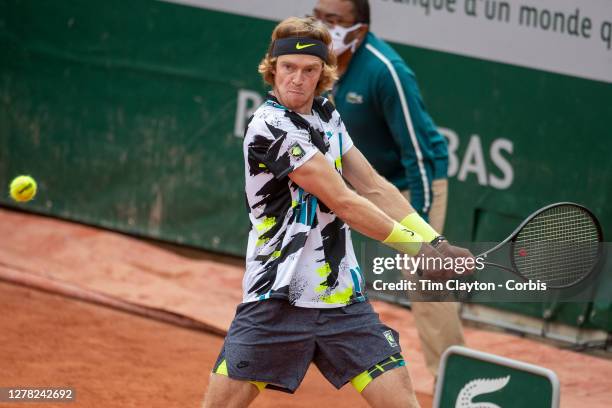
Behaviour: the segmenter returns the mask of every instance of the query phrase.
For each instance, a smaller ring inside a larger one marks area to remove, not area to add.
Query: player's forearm
[[[409,229],[389,217],[381,210],[368,200],[356,194],[349,190],[351,192],[342,199],[346,200],[344,204],[340,206],[336,214],[354,229],[369,237],[380,241],[402,253],[413,255],[417,255],[426,245],[422,236],[417,232]]]
[[[391,218],[399,222],[409,214],[415,211],[411,205],[396,187],[381,176],[377,174],[368,188],[360,192],[359,193],[370,201]]]
[[[382,241],[387,238],[394,226],[394,220],[366,198],[360,196],[351,191],[343,196],[338,198],[330,207],[337,215],[353,229],[375,240]]]
[[[423,238],[424,242],[430,242],[439,235],[425,220],[423,220],[397,188],[381,176],[375,175],[379,179],[368,184],[368,188],[363,188],[362,195],[383,211],[391,218],[411,230],[415,231]]]

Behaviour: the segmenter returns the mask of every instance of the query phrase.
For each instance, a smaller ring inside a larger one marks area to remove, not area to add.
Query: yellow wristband
[[[420,250],[423,240],[420,234],[407,228],[399,223],[394,222],[394,226],[392,231],[389,235],[383,242],[387,245],[403,253],[411,255],[416,255]]]
[[[417,212],[413,212],[404,218],[400,223],[405,227],[419,234],[423,239],[423,241],[428,243],[432,241],[440,235],[440,234],[433,229]]]

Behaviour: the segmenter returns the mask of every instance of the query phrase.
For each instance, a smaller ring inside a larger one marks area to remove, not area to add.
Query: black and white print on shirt
[[[302,115],[285,108],[271,95],[257,110],[247,125],[243,147],[245,163],[245,187],[247,207],[251,224],[246,257],[246,270],[243,282],[243,302],[277,298],[285,299],[297,306],[318,308],[337,307],[365,300],[365,282],[354,253],[349,227],[318,199],[292,182],[288,175],[308,161],[317,153],[323,154],[330,166],[342,175],[342,157],[354,146],[339,115],[328,99],[320,97],[315,98],[311,115]]]

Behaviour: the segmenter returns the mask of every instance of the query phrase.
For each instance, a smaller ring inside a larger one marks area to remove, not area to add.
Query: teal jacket
[[[369,32],[353,57],[347,70],[336,85],[333,91],[336,106],[354,143],[378,172],[401,190],[410,190],[412,205],[422,216],[427,217],[431,205],[432,197],[431,184],[433,179],[447,178],[448,156],[446,140],[437,130],[435,125],[425,108],[414,74],[402,59],[389,45]]]

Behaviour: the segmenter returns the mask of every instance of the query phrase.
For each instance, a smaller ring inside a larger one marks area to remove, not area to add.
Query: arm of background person
[[[382,111],[392,135],[400,150],[401,162],[405,170],[412,203],[413,207],[423,216],[427,216],[432,202],[431,180],[433,169],[433,163],[425,159],[425,151],[430,148],[428,140],[430,131],[438,132],[425,108],[414,74],[405,64],[396,62],[387,66],[387,70],[379,74],[377,86],[380,104],[385,107]]]

